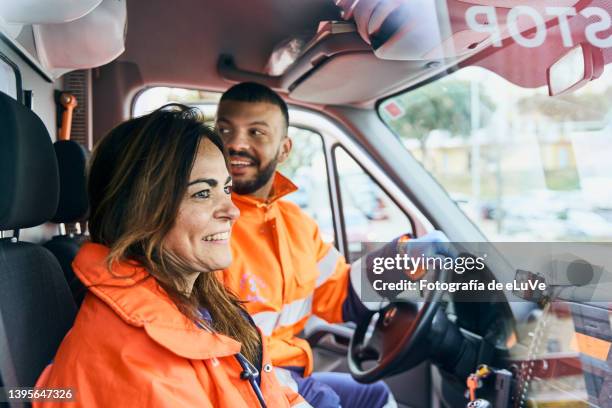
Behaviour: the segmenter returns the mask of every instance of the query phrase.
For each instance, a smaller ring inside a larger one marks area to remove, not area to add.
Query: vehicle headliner
[[[232,84],[223,79],[217,70],[217,62],[221,54],[233,55],[237,65],[246,70],[259,71],[263,69],[274,46],[281,41],[297,33],[315,33],[318,20],[339,19],[339,12],[331,0],[260,0],[247,2],[243,0],[226,0],[217,2],[190,0],[167,1],[163,0],[148,0],[145,7],[143,2],[133,1],[128,2],[128,30],[125,53],[117,60],[137,63],[145,85],[162,84],[222,91]]]
[[[180,0],[171,2],[163,0],[150,0],[145,2],[128,1],[128,23],[126,51],[117,61],[136,64],[145,86],[163,85],[219,91],[226,89],[233,83],[220,75],[217,64],[221,55],[232,55],[237,67],[246,71],[263,72],[273,47],[282,41],[300,34],[314,34],[320,21],[340,19],[339,12],[332,0],[256,0],[252,1],[228,0],[220,2],[196,0]],[[552,27],[546,45],[535,49],[526,49],[514,44],[495,50],[486,50],[461,63],[462,66],[473,64],[484,66],[520,86],[533,87],[545,85],[547,67],[565,52],[558,44],[562,40],[558,28]],[[385,96],[425,81],[437,73],[424,71],[423,65],[411,65],[397,64],[386,68],[385,75],[394,70],[406,79],[397,82],[396,86],[384,88]],[[467,0],[448,0],[449,16],[455,32],[465,28],[464,14]],[[324,82],[344,84],[333,91],[341,93],[367,82],[359,78],[334,71],[335,78],[326,78]],[[340,104],[371,107],[381,95],[371,98]],[[321,107],[329,103],[312,98],[308,104],[287,97],[288,101],[312,107]],[[572,33],[583,31],[587,19],[576,17],[572,25]],[[608,0],[588,0],[581,2],[608,8]],[[606,63],[612,59],[612,52],[605,50],[604,57]],[[374,72],[367,81],[376,81]],[[531,64],[516,63],[531,60]]]

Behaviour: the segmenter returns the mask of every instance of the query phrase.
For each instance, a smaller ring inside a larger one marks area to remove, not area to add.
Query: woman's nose
[[[236,206],[231,199],[229,195],[224,198],[224,202],[222,204],[218,215],[229,220],[230,222],[234,222],[238,218],[240,214],[240,210]]]

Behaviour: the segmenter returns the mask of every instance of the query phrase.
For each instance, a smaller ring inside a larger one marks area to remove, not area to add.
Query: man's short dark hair
[[[278,94],[268,87],[264,85],[252,82],[244,82],[233,86],[223,93],[220,102],[227,101],[249,102],[254,103],[260,102],[269,103],[277,106],[280,110],[285,120],[286,127],[289,123],[288,107],[286,103]]]

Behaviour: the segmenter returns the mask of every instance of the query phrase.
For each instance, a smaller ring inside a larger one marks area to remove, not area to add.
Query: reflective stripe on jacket
[[[304,367],[306,376],[312,371],[312,353],[308,342],[295,336],[302,331],[308,318],[314,314],[332,323],[343,322],[343,304],[347,298],[350,268],[340,253],[330,244],[322,241],[317,224],[295,204],[278,199],[298,189],[280,173],[276,173],[271,196],[268,200],[233,194],[233,201],[242,213],[232,229],[231,243],[233,256],[232,266],[223,273],[224,284],[246,302],[247,309],[264,334],[270,335],[270,355],[274,365]]]
[[[258,407],[259,402],[250,382],[239,377],[243,370],[236,356],[241,347],[239,343],[225,336],[211,333],[198,327],[181,313],[152,276],[136,264],[122,263],[113,265],[112,275],[106,267],[107,247],[86,242],[73,263],[74,271],[89,289],[72,328],[62,342],[52,364],[47,367],[37,382],[37,387],[52,388],[73,388],[77,401],[68,406],[103,407]],[[268,407],[308,406],[299,395],[279,383],[269,363],[269,357],[264,344],[261,390]],[[56,402],[36,402],[33,407],[58,406]]]

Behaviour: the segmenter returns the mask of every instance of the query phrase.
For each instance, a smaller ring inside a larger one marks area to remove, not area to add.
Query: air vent
[[[91,70],[77,70],[63,75],[64,85],[64,91],[70,93],[76,97],[78,104],[73,113],[72,129],[70,138],[75,141],[81,144],[89,150],[92,149],[91,109]]]

